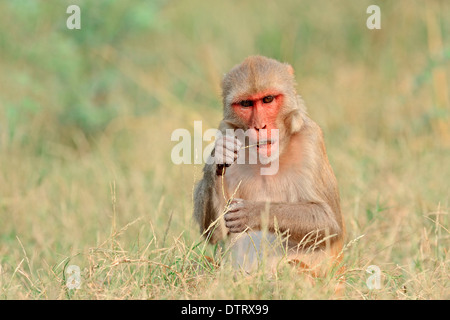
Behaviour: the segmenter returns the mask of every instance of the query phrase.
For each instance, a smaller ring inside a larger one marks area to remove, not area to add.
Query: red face
[[[278,134],[274,134],[272,130],[277,129],[277,117],[283,101],[283,95],[277,92],[271,91],[267,91],[244,97],[236,102],[232,104],[234,112],[240,117],[242,121],[246,123],[249,129],[250,143],[258,144],[257,148],[259,153],[270,157],[278,148],[279,144],[278,138]]]

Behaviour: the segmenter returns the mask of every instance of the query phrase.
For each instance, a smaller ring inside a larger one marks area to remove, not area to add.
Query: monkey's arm
[[[218,179],[216,175],[216,164],[206,164],[203,170],[204,174],[203,179],[197,183],[194,193],[194,216],[200,227],[200,232],[203,233],[208,230],[204,235],[211,243],[215,243],[226,235],[227,231],[224,227],[223,219],[220,219],[215,225],[211,226],[212,223],[217,220],[221,213],[222,213],[220,208],[224,209],[216,190],[217,190],[216,184]]]
[[[248,201],[240,199],[234,199],[231,204],[229,212],[224,216],[226,225],[230,232],[237,233],[244,231],[247,227],[254,230],[261,230],[264,213],[268,211],[267,227],[273,233],[277,227],[280,232],[289,231],[290,239],[294,241],[299,242],[306,237],[310,236],[310,239],[320,241],[325,235],[336,235],[335,238],[341,237],[342,231],[340,226],[330,206],[324,202],[277,203],[270,203],[267,207],[265,202]]]
[[[242,143],[233,136],[223,135],[219,137],[216,137],[215,146],[203,170],[204,173],[203,178],[196,186],[194,194],[194,216],[199,224],[201,233],[211,242],[214,243],[225,237],[228,232],[224,225],[224,220],[219,218],[222,214],[225,207],[225,201],[220,193],[221,189],[221,179],[218,177],[223,174],[223,170],[230,165],[236,160],[238,151]],[[224,132],[226,127],[222,122],[221,126]]]

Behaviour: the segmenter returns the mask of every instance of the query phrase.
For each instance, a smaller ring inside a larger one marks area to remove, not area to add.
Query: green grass
[[[297,87],[306,102],[310,116],[323,127],[328,154],[338,180],[347,232],[345,256],[345,299],[449,299],[450,118],[449,91],[442,79],[450,83],[450,34],[449,3],[445,1],[385,1],[271,1],[264,5],[256,1],[144,1],[41,1],[0,1],[0,298],[9,299],[332,299],[335,280],[332,276],[312,282],[283,265],[274,275],[261,270],[249,276],[238,275],[224,262],[218,269],[211,266],[204,255],[226,259],[228,255],[204,243],[192,218],[192,192],[195,181],[201,178],[201,165],[174,165],[170,159],[172,131],[180,127],[193,131],[194,120],[203,120],[203,130],[217,127],[221,117],[220,81],[223,74],[250,54],[262,54],[291,63],[296,72]],[[66,30],[66,7],[78,3],[82,11],[82,30]],[[366,8],[373,3],[381,5],[382,30],[366,29]],[[80,290],[67,290],[65,269],[70,265],[80,266],[82,283]],[[376,291],[366,288],[367,266],[378,265],[382,272],[382,288]]]

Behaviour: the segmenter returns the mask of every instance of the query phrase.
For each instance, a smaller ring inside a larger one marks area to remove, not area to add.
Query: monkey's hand
[[[214,155],[214,159],[217,166],[217,171],[221,173],[223,168],[229,166],[237,159],[239,151],[242,145],[242,144],[236,137],[232,136],[224,136],[221,138],[216,140],[215,144]]]
[[[228,212],[224,216],[226,226],[231,233],[239,233],[244,231],[248,228],[253,230],[259,228],[260,223],[260,215],[254,214],[258,211],[254,207],[252,202],[237,198],[234,198],[231,202],[228,208]]]

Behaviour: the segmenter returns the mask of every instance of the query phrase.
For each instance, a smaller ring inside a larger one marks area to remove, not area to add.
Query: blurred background
[[[194,121],[203,121],[203,130],[217,127],[222,115],[220,83],[222,75],[249,55],[260,54],[290,63],[295,69],[298,91],[304,98],[310,116],[323,128],[329,157],[339,183],[349,241],[359,239],[349,252],[348,263],[362,268],[377,263],[394,281],[387,297],[399,298],[405,285],[417,284],[417,288],[404,294],[421,298],[448,297],[448,221],[450,186],[450,1],[209,1],[153,0],[149,1],[1,0],[0,5],[0,294],[2,298],[51,298],[60,296],[63,267],[69,260],[83,267],[92,265],[86,253],[102,246],[112,235],[120,237],[121,253],[138,254],[152,238],[154,248],[175,247],[179,241],[191,242],[199,239],[198,228],[191,218],[193,184],[202,176],[202,165],[174,165],[169,155],[175,143],[169,140],[174,129],[185,128],[193,133]],[[81,30],[66,29],[67,7],[75,3],[81,7]],[[375,3],[381,7],[381,30],[368,30],[366,7]],[[180,297],[168,289],[153,292],[149,289],[147,298]],[[153,258],[172,266],[168,256]],[[98,297],[86,288],[86,297]],[[187,297],[199,297],[195,290]]]

